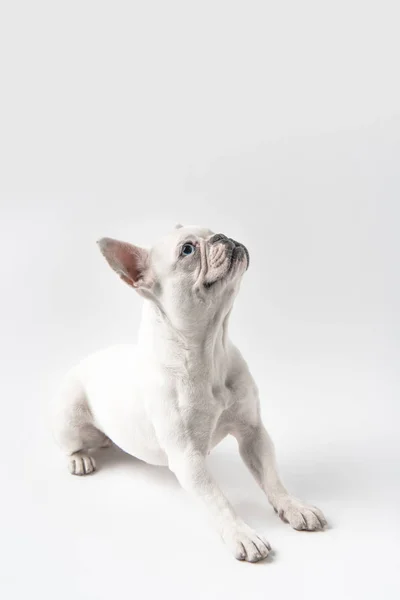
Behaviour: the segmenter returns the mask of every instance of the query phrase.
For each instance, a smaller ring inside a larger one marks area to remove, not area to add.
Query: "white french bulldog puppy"
[[[69,468],[74,475],[87,475],[95,470],[95,462],[89,451],[113,442],[126,452],[148,463],[168,466],[175,474],[181,485],[204,503],[224,541],[237,559],[253,562],[266,558],[270,550],[269,543],[249,527],[237,514],[208,471],[205,458],[212,448],[230,433],[237,439],[241,456],[279,516],[297,530],[321,530],[327,523],[320,510],[289,495],[278,475],[272,442],[261,421],[258,390],[245,361],[228,337],[228,321],[242,277],[249,264],[249,253],[243,245],[222,234],[215,234],[206,228],[178,227],[149,250],[104,237],[98,243],[105,258],[122,279],[146,299],[138,344],[114,347],[90,356],[69,373],[56,403],[55,437],[68,458]]]

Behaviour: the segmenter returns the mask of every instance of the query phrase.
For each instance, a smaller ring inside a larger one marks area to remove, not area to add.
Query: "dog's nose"
[[[246,247],[242,244],[233,239],[228,237],[221,233],[212,236],[209,241],[210,244],[223,243],[230,248],[233,252],[240,253],[246,256],[247,260],[247,269],[250,261],[249,253]]]
[[[234,248],[235,247],[241,246],[241,244],[235,240],[232,239],[221,233],[217,234],[215,234],[210,240],[211,245],[219,242],[226,243],[229,245],[233,244]]]
[[[229,241],[229,238],[223,234],[221,233],[217,234],[216,234],[209,240],[211,244],[216,244],[214,243],[222,242],[224,243]]]

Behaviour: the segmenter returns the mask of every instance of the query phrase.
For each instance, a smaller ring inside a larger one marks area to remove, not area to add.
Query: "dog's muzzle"
[[[209,241],[210,244],[222,243],[226,245],[229,252],[232,256],[232,265],[237,261],[242,261],[245,257],[248,269],[250,260],[249,253],[246,247],[242,244],[220,233],[221,234],[215,234]]]

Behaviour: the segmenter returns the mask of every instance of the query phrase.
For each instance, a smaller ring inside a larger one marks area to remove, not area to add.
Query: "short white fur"
[[[106,259],[121,278],[145,298],[138,344],[113,347],[90,356],[69,372],[55,402],[54,431],[57,441],[67,456],[69,469],[74,475],[86,475],[96,470],[92,450],[109,444],[110,440],[126,452],[148,463],[168,466],[175,474],[183,488],[202,501],[220,535],[237,559],[255,562],[266,557],[270,551],[270,544],[246,524],[237,514],[207,469],[206,456],[226,435],[233,435],[237,440],[242,458],[280,517],[296,529],[312,531],[325,528],[326,521],[321,511],[289,495],[278,475],[272,442],[261,420],[258,390],[245,361],[228,337],[228,323],[233,303],[248,263],[248,253],[243,246],[224,236],[216,236],[208,229],[179,226],[149,250],[107,238],[100,239],[99,246]],[[184,244],[189,244],[195,249],[188,255],[182,254]]]

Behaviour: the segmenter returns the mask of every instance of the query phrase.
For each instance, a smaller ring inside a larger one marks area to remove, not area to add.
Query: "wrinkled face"
[[[248,251],[244,246],[222,234],[214,234],[210,230],[191,227],[182,227],[172,234],[166,237],[153,247],[150,254],[153,267],[160,280],[171,279],[187,293],[191,290],[204,297],[214,286],[216,294],[229,284],[234,285],[248,267],[249,259]]]
[[[214,234],[211,230],[194,227],[179,227],[154,245],[150,251],[107,238],[100,241],[101,250],[110,264],[126,282],[133,286],[146,297],[155,300],[173,323],[193,325],[224,310],[229,311],[238,290],[241,279],[249,264],[249,253],[243,245],[222,234]]]

